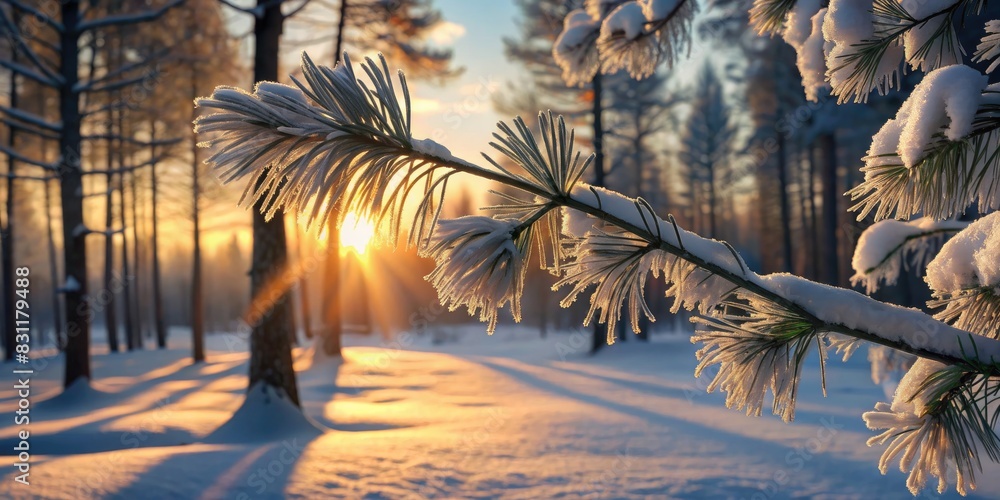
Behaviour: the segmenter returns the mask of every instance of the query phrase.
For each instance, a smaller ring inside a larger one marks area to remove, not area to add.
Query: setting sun
[[[341,226],[340,237],[340,246],[346,250],[352,250],[359,254],[364,254],[367,247],[375,235],[375,229],[372,223],[351,213],[346,215]]]

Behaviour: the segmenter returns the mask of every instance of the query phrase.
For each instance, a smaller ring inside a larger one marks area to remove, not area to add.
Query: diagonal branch
[[[81,23],[78,28],[78,32],[82,33],[110,26],[122,26],[150,22],[158,19],[170,10],[184,3],[184,0],[171,0],[170,2],[156,9],[137,13],[133,13],[109,16]]]

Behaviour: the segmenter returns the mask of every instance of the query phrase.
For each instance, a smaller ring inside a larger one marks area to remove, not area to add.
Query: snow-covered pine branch
[[[955,216],[976,202],[983,213],[1000,207],[1000,156],[993,154],[1000,142],[1000,87],[987,84],[986,77],[972,68],[961,65],[951,65],[928,73],[901,107],[895,118],[887,122],[874,137],[863,167],[864,181],[849,192],[856,205],[851,209],[858,211],[859,220],[874,211],[876,220],[892,217],[905,218],[920,214],[939,219]]]
[[[859,238],[852,261],[852,266],[855,273],[851,280],[852,284],[865,286],[867,293],[872,293],[884,285],[894,285],[897,281],[901,271],[918,269],[922,272],[946,239],[968,226],[968,222],[947,220],[939,221],[929,218],[921,218],[910,221],[883,220],[866,229]]]
[[[584,9],[573,10],[564,20],[564,27],[553,47],[554,59],[563,71],[563,78],[569,85],[583,85],[591,81],[598,72],[609,74],[624,70],[637,79],[650,76],[661,62],[671,66],[676,57],[690,48],[691,25],[698,6],[693,0],[633,0],[629,1],[589,1]]]
[[[586,164],[572,148],[572,132],[542,114],[541,142],[519,120],[496,135],[495,147],[521,167],[521,172],[481,167],[453,157],[437,143],[412,139],[404,103],[410,102],[404,79],[400,78],[402,103],[388,77],[385,62],[367,61],[363,67],[372,87],[357,78],[349,64],[333,70],[317,67],[304,57],[305,84],[298,89],[271,83],[259,85],[254,94],[223,88],[198,104],[222,111],[199,119],[198,130],[216,138],[202,144],[216,149],[210,160],[230,180],[245,178],[251,186],[283,184],[282,195],[270,200],[267,189],[247,188],[250,199],[264,199],[266,209],[289,208],[326,218],[331,198],[344,195],[349,209],[398,225],[405,213],[398,209],[411,194],[424,206],[409,223],[423,237],[416,240],[423,252],[437,259],[438,267],[430,277],[451,309],[463,306],[493,325],[497,309],[507,304],[517,314],[523,267],[532,245],[534,224],[562,217],[568,240],[549,242],[549,254],[562,263],[562,284],[573,287],[569,301],[595,283],[590,312],[606,323],[617,321],[627,300],[632,318],[650,312],[640,291],[647,274],[663,273],[678,306],[697,310],[709,329],[695,339],[705,344],[699,355],[702,369],[714,363],[722,366],[712,385],[728,392],[729,405],[758,414],[768,389],[777,396],[772,409],[787,419],[793,418],[800,360],[814,342],[819,348],[833,334],[871,341],[940,362],[964,373],[985,377],[999,374],[1000,342],[939,323],[918,311],[885,304],[855,292],[813,283],[790,275],[758,276],[749,270],[731,246],[684,231],[671,219],[660,219],[647,203],[579,182]],[[436,222],[437,213],[427,200],[443,195],[447,177],[455,173],[471,174],[506,184],[528,196],[514,198],[500,219],[481,217]],[[750,366],[769,369],[758,383],[744,377]],[[421,231],[420,224],[437,225],[437,231]]]
[[[929,306],[942,309],[934,316],[942,321],[990,338],[1000,338],[1000,212],[994,212],[974,222],[943,246],[940,252],[928,266],[926,280],[933,292],[934,299]]]

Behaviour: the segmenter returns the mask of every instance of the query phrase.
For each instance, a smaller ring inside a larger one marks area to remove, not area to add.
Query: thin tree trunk
[[[830,132],[820,136],[817,140],[822,166],[822,176],[823,180],[822,193],[822,256],[822,272],[820,278],[825,284],[836,285],[839,281],[838,245],[837,232],[837,184],[836,139],[834,133]]]
[[[603,124],[603,98],[602,77],[599,72],[594,78],[592,82],[593,100],[592,104],[594,161],[593,165],[595,186],[605,186],[605,180],[603,138],[604,133]],[[606,324],[595,321],[592,336],[591,354],[595,353],[607,344],[608,329]]]
[[[807,240],[810,233],[808,198],[807,187],[808,181],[805,177],[808,173],[808,167],[803,163],[804,153],[801,147],[801,143],[797,143],[794,156],[795,160],[796,183],[798,187],[797,192],[797,202],[800,228],[799,237],[799,241],[806,242],[800,248],[799,257],[796,258],[800,269],[796,269],[796,274],[803,276],[807,276],[809,272],[809,264],[813,260],[811,250]]]
[[[65,288],[65,315],[67,322],[66,366],[64,373],[64,386],[68,387],[79,379],[89,379],[91,375],[89,351],[90,340],[89,307],[84,297],[87,292],[86,228],[83,215],[81,152],[81,116],[77,91],[79,62],[78,45],[79,39],[78,26],[80,22],[79,0],[64,0],[61,4],[61,18],[63,29],[59,34],[61,84],[59,88],[59,102],[62,131],[59,137],[60,165],[60,194],[62,206],[64,254],[64,268],[67,281],[75,285]]]
[[[116,286],[114,282],[114,244],[113,219],[114,167],[112,163],[113,141],[109,138],[107,150],[108,158],[106,179],[105,208],[105,225],[106,229],[104,259],[104,286],[108,299],[104,305],[107,339],[110,352],[114,353],[119,351],[118,334],[118,321],[116,307]],[[108,133],[110,138],[112,132],[109,127]]]
[[[129,173],[129,193],[132,199],[132,260],[129,259],[128,246],[128,226],[125,221],[128,210],[125,200],[125,173],[120,179],[122,183],[121,197],[122,203],[122,271],[125,281],[125,336],[129,339],[128,343],[133,350],[142,348],[142,339],[138,327],[139,275],[138,269],[139,263],[139,240],[136,223],[135,207],[140,201],[136,198],[135,179],[138,173],[134,171]],[[128,165],[134,165],[135,161],[130,151]]]
[[[287,269],[287,252],[284,215],[280,212],[268,221],[261,212],[262,206],[258,201],[253,210],[253,253],[251,271],[252,308],[255,317],[251,318],[251,350],[249,388],[261,382],[284,392],[292,403],[299,407],[299,400],[288,331],[291,327],[291,311],[287,292],[280,283],[275,283]],[[254,82],[276,81],[278,77],[279,47],[283,21],[280,2],[276,3],[269,0],[258,0],[257,5],[263,12],[255,21]]]
[[[789,199],[788,188],[788,179],[786,149],[786,143],[784,134],[778,134],[777,139],[778,145],[778,149],[776,153],[778,162],[777,163],[779,187],[780,213],[780,217],[782,232],[782,253],[784,261],[782,270],[785,272],[791,272],[793,268]]]
[[[327,226],[325,276],[325,283],[323,303],[324,336],[322,346],[324,353],[328,356],[342,356],[342,307],[340,294],[341,270],[339,236],[339,229],[337,221],[338,213],[333,213]],[[339,211],[339,202],[338,207],[334,209]]]
[[[322,343],[323,352],[328,356],[342,356],[342,307],[340,293],[341,280],[340,241],[340,230],[338,222],[341,206],[339,200],[334,200],[335,206],[327,225],[327,251],[326,255],[323,306],[324,337]],[[341,0],[340,5],[338,23],[334,49],[334,62],[339,65],[342,61],[344,32],[349,4],[348,0]]]
[[[154,328],[158,348],[162,349],[166,347],[166,327],[164,317],[161,274],[158,247],[158,199],[157,166],[154,162],[150,167],[151,185],[151,248],[152,270],[153,300]]]
[[[53,231],[52,222],[50,185],[48,181],[44,181],[44,196],[46,223],[48,257],[50,272],[52,283],[52,299],[53,309],[52,313],[53,317],[53,334],[57,345],[61,351],[64,345],[63,330],[62,313],[60,309],[60,295],[58,291],[59,275],[60,277],[57,261],[57,256]]]
[[[192,137],[191,145],[192,165],[192,202],[193,238],[191,298],[192,302],[192,355],[195,363],[205,361],[204,332],[204,304],[202,282],[200,229],[200,215],[199,204],[200,198],[199,159],[197,142],[196,137]],[[192,71],[190,83],[192,100],[198,96],[196,71]],[[197,111],[192,106],[192,123],[197,115]]]
[[[141,349],[144,345],[143,331],[144,327],[143,314],[143,290],[141,277],[143,263],[142,240],[139,235],[145,236],[145,231],[140,232],[139,224],[145,217],[140,217],[138,211],[142,204],[141,191],[137,188],[138,180],[137,173],[132,173],[129,178],[129,185],[132,202],[131,206],[133,253],[135,268],[132,284],[136,295],[135,308],[135,315],[136,327],[133,333],[133,344],[136,349]],[[155,129],[151,129],[151,139],[155,139]],[[151,153],[155,155],[155,150],[151,149]]]
[[[313,337],[311,322],[311,307],[308,281],[304,272],[300,272],[298,280],[298,293],[300,308],[300,313],[302,320],[303,333],[307,339]],[[296,254],[300,266],[306,257],[304,241],[301,232],[296,232]]]
[[[811,145],[808,148],[808,160],[809,164],[808,171],[808,195],[810,218],[810,237],[812,253],[810,260],[811,264],[811,279],[818,279],[819,273],[819,254],[820,250],[819,237],[819,227],[817,213],[815,185],[815,174],[816,166],[815,147]]]
[[[718,238],[717,225],[717,213],[718,209],[717,204],[716,175],[716,170],[717,166],[713,161],[707,170],[708,183],[709,223],[709,238]]]
[[[15,308],[15,278],[13,253],[14,241],[14,204],[16,161],[12,155],[7,155],[6,206],[6,216],[5,224],[0,230],[0,249],[2,256],[3,290],[4,331],[3,336],[4,360],[10,360],[14,359],[17,327]],[[10,107],[14,109],[18,108],[17,75],[11,71],[10,82]],[[8,129],[8,145],[13,151],[16,141],[16,129],[11,125]],[[12,61],[17,63],[17,49],[15,44],[12,53]]]
[[[121,255],[122,263],[122,274],[125,300],[123,313],[124,317],[126,348],[131,351],[136,349],[135,341],[136,327],[134,319],[134,302],[138,290],[135,284],[133,271],[131,267],[129,252],[128,237],[126,229],[127,209],[125,190],[125,172],[118,175],[118,188],[120,204],[120,211],[119,218],[122,231]]]

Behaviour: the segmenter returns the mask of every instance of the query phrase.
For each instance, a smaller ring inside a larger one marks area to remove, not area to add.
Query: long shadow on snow
[[[169,428],[164,432],[152,432],[147,426],[159,428],[170,418],[182,418],[179,412],[156,419],[152,424],[144,419],[132,429],[111,431],[102,430],[104,426],[116,420],[140,413],[151,411],[157,406],[166,406],[204,388],[202,384],[194,383],[183,389],[169,391],[166,399],[155,400],[139,408],[134,408],[101,416],[50,434],[31,432],[32,452],[45,455],[58,455],[83,454],[144,447],[185,445],[194,441],[198,438],[187,431]],[[104,409],[112,408],[141,392],[155,392],[158,386],[194,379],[162,380],[185,371],[195,372],[204,369],[205,364],[185,366],[176,372],[147,380],[120,392],[101,392]],[[32,406],[32,419],[49,422],[60,419],[81,417],[73,404],[58,404],[61,394]],[[15,437],[0,439],[0,456],[17,454],[13,449],[19,440]],[[212,375],[221,378],[243,370],[246,363],[240,363]],[[46,409],[46,402],[50,403],[51,410]]]
[[[575,390],[555,383],[518,369],[493,362],[486,358],[476,358],[484,366],[538,389],[600,407],[604,407],[623,414],[638,418],[653,424],[669,428],[679,435],[698,436],[711,436],[722,442],[736,454],[741,450],[752,450],[752,456],[748,458],[747,463],[759,462],[761,456],[775,460],[773,467],[775,471],[788,468],[787,457],[789,453],[798,452],[799,448],[763,439],[755,438],[669,416]],[[856,495],[871,490],[880,491],[895,488],[905,488],[903,476],[885,477],[880,474],[874,464],[862,463],[837,457],[827,453],[818,453],[806,462],[803,468],[790,476],[794,480],[806,484],[814,479],[820,479],[827,474],[823,471],[835,470],[844,477],[854,478],[850,485],[844,485],[845,488],[853,488]],[[793,494],[794,482],[783,485],[783,490]],[[807,440],[803,440],[800,447],[805,447]]]

